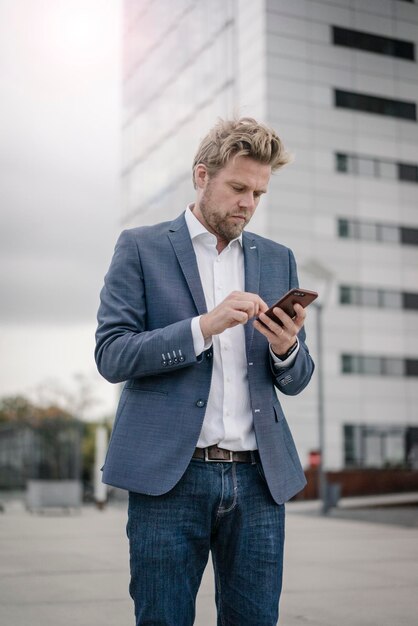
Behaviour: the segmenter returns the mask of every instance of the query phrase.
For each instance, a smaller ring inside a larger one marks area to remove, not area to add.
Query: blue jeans
[[[214,565],[218,619],[217,626],[276,626],[278,618],[278,606],[282,583],[284,532],[284,505],[277,505],[270,495],[260,464],[209,462],[192,460],[182,479],[170,492],[161,496],[150,496],[130,492],[127,530],[129,539],[131,576],[130,593],[134,601],[137,626],[193,626],[195,615],[195,600],[210,551]]]

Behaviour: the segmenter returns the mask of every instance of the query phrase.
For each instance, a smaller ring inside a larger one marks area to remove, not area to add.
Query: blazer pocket
[[[141,393],[149,393],[156,394],[162,396],[167,396],[168,394],[161,382],[157,377],[148,377],[148,380],[142,380],[138,379],[128,380],[125,386],[124,391],[133,391]]]
[[[278,403],[274,403],[273,407],[275,415],[275,418],[276,422],[279,422],[283,420],[284,419],[284,415],[283,411],[281,407]]]
[[[125,390],[130,392],[132,391],[135,393],[143,393],[150,394],[150,393],[157,396],[168,396],[168,393],[165,391],[159,391],[155,389],[144,389],[142,386],[141,388],[137,387],[129,387]]]

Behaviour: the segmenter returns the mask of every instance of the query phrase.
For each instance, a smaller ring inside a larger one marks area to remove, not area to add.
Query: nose
[[[250,210],[254,210],[255,206],[255,200],[253,195],[250,191],[242,195],[239,201],[239,206],[243,208],[246,208]]]

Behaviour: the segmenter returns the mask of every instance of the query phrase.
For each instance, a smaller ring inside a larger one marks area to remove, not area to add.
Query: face
[[[271,173],[271,166],[260,163],[249,157],[239,156],[231,159],[215,176],[209,177],[206,167],[201,164],[196,167],[195,179],[197,186],[197,198],[193,212],[199,221],[212,233],[216,235],[219,244],[223,247],[239,236],[252,217],[263,193],[266,193]]]

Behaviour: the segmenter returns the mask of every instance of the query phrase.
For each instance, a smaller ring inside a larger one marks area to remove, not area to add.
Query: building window
[[[399,243],[400,239],[400,231],[399,227],[392,225],[382,224],[378,224],[378,240],[383,242],[392,243]]]
[[[418,375],[418,359],[406,359],[405,366],[405,372],[406,376],[411,377],[417,377]]]
[[[352,92],[336,89],[335,92],[335,106],[339,108],[343,108],[392,117],[416,121],[417,117],[416,108],[416,104],[412,102],[390,99],[357,92]]]
[[[351,354],[341,354],[341,371],[343,374],[366,375],[375,376],[418,377],[418,359],[406,359],[395,357],[375,356]]]
[[[360,366],[356,357],[352,355],[343,354],[341,358],[342,358],[342,374],[356,373],[360,373]]]
[[[363,355],[358,357],[359,371],[358,373],[366,375],[377,376],[383,375],[384,371],[384,365],[385,361],[381,358],[376,356],[365,356]]]
[[[339,219],[338,222],[338,236],[341,238],[355,238],[351,227],[353,222],[352,220],[343,219]]]
[[[381,375],[386,376],[390,376],[401,377],[407,375],[406,368],[406,363],[403,359],[397,358],[381,358]]]
[[[349,172],[349,156],[346,154],[336,153],[335,158],[336,156],[336,167],[337,171],[347,173]]]
[[[398,163],[398,176],[399,180],[400,180],[418,183],[418,165],[406,164]]]
[[[403,309],[403,293],[399,292],[387,290],[379,290],[379,306],[383,308],[390,309]],[[417,308],[418,311],[418,305]]]
[[[335,168],[337,172],[401,181],[407,182],[418,183],[418,165],[405,163],[353,154],[335,153]]]
[[[400,227],[400,240],[402,244],[414,245],[418,245],[418,228]]]
[[[358,227],[359,238],[363,240],[378,241],[379,239],[379,231],[378,224],[374,223],[364,222],[358,222]]]
[[[394,162],[382,160],[375,159],[376,169],[375,176],[379,178],[389,179],[394,180],[398,179],[402,180],[399,174],[399,166]]]
[[[352,168],[357,174],[362,176],[377,177],[376,161],[374,159],[362,157],[358,157],[354,163],[356,167]]]
[[[344,454],[346,467],[378,468],[399,467],[405,467],[410,465],[411,451],[415,446],[409,443],[409,439],[416,445],[415,439],[411,435],[415,429],[397,425],[377,425],[345,424],[344,429]]]
[[[380,36],[365,32],[332,26],[333,36],[333,44],[342,46],[376,53],[410,60],[415,60],[415,48],[412,42]]]
[[[388,243],[400,243],[406,245],[418,245],[418,228],[401,227],[396,225],[388,224],[365,222],[358,220],[342,218],[338,218],[337,225],[338,238],[355,239],[373,241]]]
[[[344,449],[345,467],[353,467],[357,465],[358,457],[356,449],[356,429],[354,425],[349,425],[345,424],[344,427]]]
[[[357,302],[355,302],[355,288],[346,286],[340,286],[340,303],[343,304],[357,304]]]
[[[389,309],[408,310],[414,310],[418,311],[418,293],[361,287],[344,285],[340,285],[339,292],[339,298],[340,304],[345,305],[369,307]]]
[[[402,308],[408,310],[418,310],[418,293],[415,293],[405,292],[401,294],[402,296]]]
[[[379,290],[375,289],[360,289],[360,304],[365,307],[373,307],[378,308],[380,304]]]

